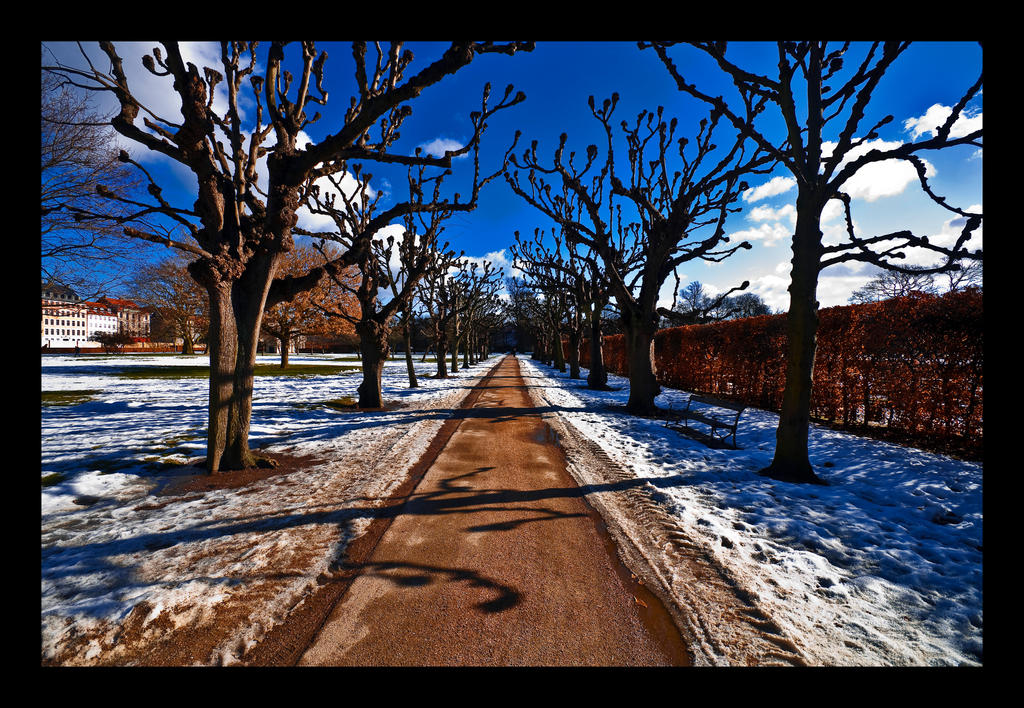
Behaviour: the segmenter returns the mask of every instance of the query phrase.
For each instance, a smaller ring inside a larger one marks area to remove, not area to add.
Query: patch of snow
[[[419,388],[409,389],[404,359],[388,360],[383,377],[384,399],[402,403],[396,410],[381,412],[336,411],[320,403],[356,394],[360,373],[302,377],[256,377],[250,446],[301,456],[315,455],[321,463],[300,472],[268,478],[239,489],[223,489],[175,497],[151,494],[168,479],[167,462],[190,463],[205,457],[208,378],[130,380],[118,376],[125,367],[208,365],[208,357],[125,355],[104,357],[42,356],[42,391],[99,390],[90,401],[71,406],[43,406],[41,420],[41,476],[59,473],[64,479],[41,490],[41,602],[43,659],[61,655],[65,664],[90,664],[116,648],[119,627],[140,602],[152,608],[141,624],[146,628],[160,615],[177,626],[208,623],[227,607],[249,615],[236,618],[234,635],[209,658],[209,663],[233,663],[317,584],[317,579],[374,518],[374,509],[401,483],[447,417],[497,359],[482,361],[447,379],[425,378],[437,365],[417,363]],[[291,364],[357,363],[353,359],[330,354],[291,356]],[[276,363],[278,357],[260,357],[260,363]]]
[[[812,425],[809,437],[810,463],[829,486],[790,484],[756,475],[773,460],[778,415],[749,407],[742,414],[737,434],[738,450],[710,448],[665,426],[665,421],[633,416],[620,412],[628,397],[628,379],[609,375],[610,391],[592,391],[586,383],[520,356],[521,371],[538,396],[621,467],[652,486],[652,495],[689,535],[700,542],[815,665],[981,665],[983,617],[982,576],[982,465]],[[661,409],[684,409],[690,393],[666,388],[655,401]]]

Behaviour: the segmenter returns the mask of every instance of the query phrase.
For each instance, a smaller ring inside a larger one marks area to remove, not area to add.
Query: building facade
[[[118,319],[119,331],[125,332],[137,340],[148,339],[150,331],[150,313],[140,306],[129,300],[102,296],[97,302],[116,313]]]
[[[86,318],[88,338],[91,340],[94,335],[101,333],[117,333],[119,325],[117,313],[98,302],[88,302],[84,303],[86,311]],[[99,346],[99,342],[91,341],[88,346]]]
[[[64,286],[43,283],[41,291],[41,347],[45,349],[52,348],[99,348],[99,343],[92,340],[93,335],[102,332],[126,331],[139,342],[148,338],[150,326],[150,314],[131,300],[102,297],[96,302],[85,302],[72,290]]]
[[[45,283],[42,288],[41,341],[41,347],[64,347],[87,346],[87,315],[81,299],[70,288]]]

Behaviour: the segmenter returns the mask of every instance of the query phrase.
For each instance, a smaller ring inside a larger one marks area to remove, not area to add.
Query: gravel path
[[[688,665],[691,658],[677,629],[656,597],[622,564],[598,514],[585,501],[586,494],[567,472],[565,456],[529,395],[514,358],[506,356],[482,383],[473,407],[462,411],[461,421],[418,484],[404,500],[396,500],[393,516],[374,547],[355,565],[352,580],[298,662],[303,665],[433,666],[600,665]]]

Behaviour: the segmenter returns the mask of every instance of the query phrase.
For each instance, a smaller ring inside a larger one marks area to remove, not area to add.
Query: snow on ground
[[[119,375],[124,366],[207,364],[205,356],[42,356],[42,391],[99,390],[92,400],[72,406],[43,406],[41,418],[42,476],[63,473],[64,481],[42,489],[41,611],[43,656],[74,665],[118,658],[118,629],[138,605],[142,627],[158,627],[160,616],[181,627],[234,621],[231,639],[197,663],[233,663],[316,584],[316,578],[373,517],[373,507],[400,483],[449,413],[496,359],[485,361],[449,380],[420,379],[421,389],[407,389],[404,360],[390,361],[385,371],[385,398],[405,404],[394,412],[337,412],[317,403],[354,394],[361,375],[256,378],[251,443],[272,451],[315,456],[323,463],[277,480],[272,477],[247,487],[174,498],[151,495],[169,476],[153,463],[196,460],[205,454],[207,378],[127,380]],[[646,480],[671,515],[702,543],[799,647],[811,663],[826,665],[980,665],[982,661],[982,465],[813,426],[810,440],[811,462],[830,486],[792,485],[755,475],[772,460],[776,414],[748,408],[741,417],[736,450],[713,450],[653,421],[607,410],[626,402],[629,381],[612,375],[610,392],[587,391],[584,384],[520,356],[523,374],[546,401],[625,469]],[[685,408],[688,393],[667,389],[656,400],[662,408]],[[333,355],[293,356],[292,363],[348,363]],[[427,374],[433,363],[417,364]]]
[[[789,484],[755,474],[771,462],[778,414],[751,408],[743,412],[737,434],[738,450],[712,449],[665,426],[665,422],[607,410],[609,405],[623,406],[628,398],[628,379],[610,375],[608,392],[590,391],[581,381],[520,356],[522,373],[542,404],[546,403],[621,466],[646,481],[674,518],[697,539],[800,648],[810,663],[821,665],[982,665],[982,465],[811,425],[809,443],[812,466],[830,486]],[[655,401],[660,408],[685,409],[689,393],[666,388]]]
[[[305,377],[256,377],[250,444],[274,452],[315,456],[322,463],[302,472],[268,478],[239,489],[221,489],[181,497],[153,496],[177,469],[165,463],[191,463],[205,456],[208,378],[128,379],[120,376],[124,367],[207,365],[209,358],[160,355],[42,356],[41,391],[98,391],[92,399],[75,405],[43,405],[41,417],[41,476],[63,474],[61,482],[41,488],[41,581],[42,657],[70,665],[115,661],[128,650],[126,624],[141,626],[144,640],[157,636],[159,626],[232,627],[230,640],[195,662],[232,664],[294,606],[373,517],[373,510],[404,478],[447,417],[496,359],[481,362],[446,380],[420,377],[418,389],[409,389],[404,359],[389,361],[384,371],[384,399],[403,404],[390,412],[342,412],[319,404],[356,394],[360,373]],[[291,364],[358,364],[338,355],[292,355]],[[417,363],[420,375],[434,372],[434,362]],[[277,357],[267,356],[260,363],[278,363]]]

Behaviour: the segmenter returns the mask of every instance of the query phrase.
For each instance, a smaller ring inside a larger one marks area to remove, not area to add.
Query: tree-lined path
[[[308,665],[677,665],[690,663],[682,639],[655,598],[636,582],[619,560],[597,514],[585,503],[583,492],[566,470],[565,458],[531,399],[515,357],[504,357],[481,385],[480,395],[373,550],[299,663]]]

